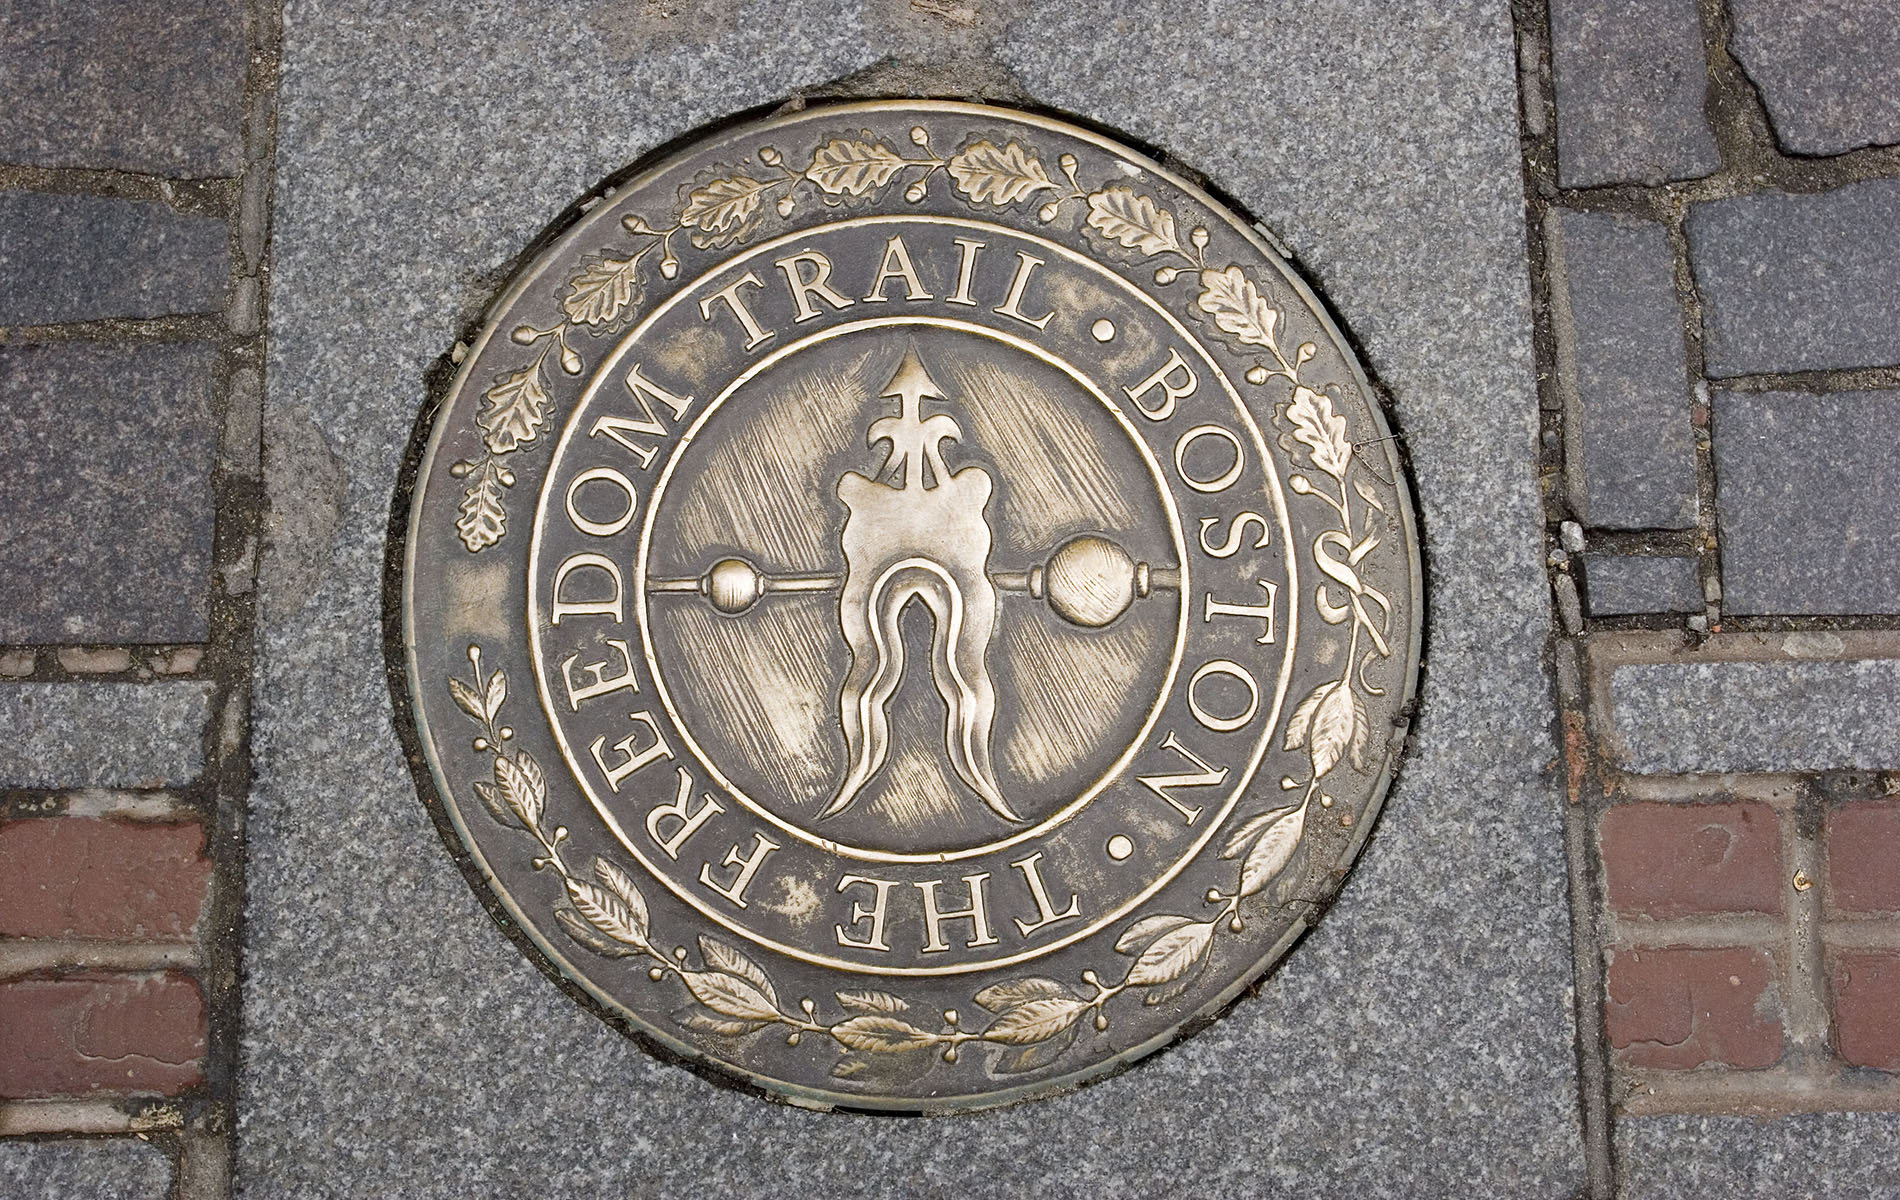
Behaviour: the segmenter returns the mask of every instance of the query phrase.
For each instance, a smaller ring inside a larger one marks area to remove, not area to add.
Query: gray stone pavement
[[[491,0],[459,9],[452,27],[427,5],[330,1],[287,8],[266,428],[302,431],[268,469],[273,518],[302,522],[263,562],[263,576],[304,581],[268,592],[260,624],[238,1171],[247,1196],[686,1195],[1090,1196],[1575,1195],[1584,1189],[1559,795],[1550,768],[1551,696],[1541,662],[1547,618],[1534,450],[1538,416],[1523,288],[1522,202],[1512,30],[1503,6],[1475,1],[1386,5],[1375,23],[1351,0],[1284,6],[1064,3],[1004,25],[960,5],[723,4],[688,17],[633,22],[605,2],[569,8]],[[520,246],[595,181],[695,123],[863,69],[898,50],[933,60],[933,70],[881,67],[876,90],[971,79],[1156,140],[1252,210],[1294,246],[1389,388],[1413,457],[1431,574],[1431,627],[1415,753],[1337,910],[1275,976],[1216,1026],[1128,1074],[1067,1097],[996,1113],[915,1121],[808,1114],[726,1091],[654,1060],[576,1006],[527,964],[482,913],[416,800],[380,684],[383,545],[395,472],[433,361],[479,312]]]
[[[167,1200],[173,1185],[173,1166],[160,1147],[136,1141],[61,1140],[0,1142],[0,1195],[28,1200]]]

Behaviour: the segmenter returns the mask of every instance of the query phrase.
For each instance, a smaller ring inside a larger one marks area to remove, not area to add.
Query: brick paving
[[[1900,408],[1900,25],[1880,0],[1516,0],[1529,285],[1535,308],[1540,439],[1516,465],[1543,478],[1559,730],[1550,749],[1565,788],[1586,1196],[1882,1195],[1900,1100],[1900,720],[1900,482],[1892,434]],[[0,433],[15,457],[0,479],[0,905],[0,1197],[89,1194],[206,1200],[229,1195],[239,1062],[238,951],[256,594],[293,610],[316,587],[348,484],[323,431],[307,419],[265,422],[266,350],[279,14],[275,3],[14,0],[0,34]],[[269,458],[302,471],[311,501],[265,517],[261,474]],[[1486,730],[1435,730],[1483,758]],[[280,549],[278,577],[256,573],[265,535]],[[332,678],[310,686],[374,689],[380,680]],[[1304,1086],[1349,1093],[1351,1072]],[[335,1187],[350,1193],[352,1164],[335,1161]]]
[[[1580,1045],[1602,1088],[1585,1106],[1609,1163],[1597,1195],[1885,1195],[1884,1171],[1849,1149],[1900,1108],[1900,852],[1900,728],[1890,701],[1900,673],[1892,406],[1900,399],[1900,261],[1893,242],[1900,172],[1891,7],[1872,0],[1717,0],[1631,8],[1611,0],[1554,0],[1517,6],[1526,67],[1527,226],[1540,319],[1549,564],[1561,626],[1554,645],[1574,829],[1572,902],[1579,958]],[[1747,1131],[1694,1113],[1788,1114]],[[1612,77],[1627,85],[1610,97],[1578,81]],[[1677,429],[1691,436],[1687,456],[1662,455]]]
[[[250,774],[247,721],[260,495],[257,472],[278,11],[233,0],[108,0],[84,5],[15,0],[0,13],[0,432],[12,455],[0,479],[0,838],[0,1196],[203,1200],[230,1194],[243,807]]]

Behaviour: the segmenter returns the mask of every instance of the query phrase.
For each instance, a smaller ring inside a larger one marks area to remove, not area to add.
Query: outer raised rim
[[[480,354],[497,332],[489,320],[523,294],[536,267],[565,250],[603,218],[610,206],[596,202],[585,213],[563,215],[572,224],[516,261],[508,284],[489,305],[459,367],[445,380],[439,367],[410,441],[392,503],[385,565],[384,650],[395,723],[420,794],[449,851],[490,915],[544,973],[596,1014],[666,1061],[677,1062],[718,1083],[802,1107],[899,1115],[973,1112],[1063,1093],[1106,1078],[1202,1029],[1279,964],[1338,893],[1326,896],[1313,916],[1303,917],[1220,992],[1170,1028],[1113,1056],[1052,1078],[971,1097],[890,1099],[805,1087],[716,1060],[617,1002],[574,967],[564,951],[549,942],[501,885],[469,832],[431,748],[426,713],[414,689],[413,558],[420,513],[414,498],[426,486],[445,428],[437,418],[444,403],[464,387]],[[1238,206],[1156,161],[1124,139],[1036,111],[960,101],[896,99],[809,103],[798,110],[753,121],[741,119],[689,132],[612,177],[616,190],[643,185],[698,149],[740,131],[752,133],[809,121],[813,113],[846,114],[897,109],[1016,121],[1074,137],[1137,164],[1201,202],[1253,246],[1303,300],[1349,366],[1384,450],[1406,532],[1410,607],[1409,647],[1395,726],[1399,744],[1416,699],[1422,648],[1424,591],[1417,520],[1404,464],[1362,361],[1324,303]],[[1383,810],[1401,755],[1389,750],[1352,836],[1337,859],[1342,886]],[[600,198],[605,183],[586,193]]]

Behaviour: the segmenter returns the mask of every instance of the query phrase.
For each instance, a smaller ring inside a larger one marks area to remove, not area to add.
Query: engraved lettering
[[[1217,493],[1231,486],[1239,478],[1244,466],[1245,454],[1239,439],[1230,431],[1220,425],[1204,424],[1188,430],[1177,442],[1174,457],[1177,470],[1184,482],[1193,490],[1204,493]],[[1204,437],[1214,437],[1226,441],[1233,449],[1233,462],[1224,472],[1210,479],[1191,475],[1186,466],[1186,457],[1194,442]]]
[[[972,935],[966,945],[970,948],[996,944],[997,939],[990,933],[984,884],[989,877],[987,872],[963,876],[970,893],[970,906],[964,909],[944,911],[938,907],[936,890],[941,881],[933,880],[915,882],[914,886],[922,893],[927,940],[922,953],[935,953],[949,950],[950,946],[942,937],[942,925],[949,920],[968,919],[972,921]]]
[[[653,406],[656,400],[670,410],[676,419],[682,416],[686,408],[693,400],[692,396],[680,396],[656,384],[642,374],[640,364],[632,366],[623,382],[633,399],[640,407],[643,417],[637,420],[609,415],[598,416],[589,434],[590,438],[604,434],[639,458],[642,469],[650,468],[659,447],[637,443],[627,436],[630,432],[657,437],[667,437],[668,429],[655,412]]]
[[[1166,362],[1152,374],[1135,386],[1122,389],[1140,413],[1151,420],[1162,421],[1172,416],[1178,402],[1192,395],[1198,387],[1198,377],[1177,349],[1171,349]],[[1159,401],[1151,405],[1144,397],[1158,387],[1162,394]],[[1174,378],[1177,374],[1183,377],[1178,381]]]
[[[653,842],[672,860],[677,860],[682,846],[713,816],[724,811],[723,805],[709,794],[702,794],[703,805],[696,810],[691,809],[692,778],[684,767],[678,769],[678,786],[676,799],[672,803],[659,805],[650,810],[645,817],[645,828]],[[662,822],[671,819],[679,822],[670,835],[661,835]]]
[[[1192,825],[1202,810],[1200,806],[1189,806],[1175,797],[1169,789],[1176,788],[1217,786],[1223,782],[1229,773],[1226,767],[1216,768],[1180,742],[1172,729],[1159,745],[1160,749],[1173,750],[1197,767],[1197,771],[1138,776],[1136,781],[1142,784],[1182,814],[1186,823]]]
[[[729,882],[722,884],[712,877],[712,863],[702,864],[698,880],[742,909],[748,907],[742,895],[765,860],[780,845],[755,832],[755,844],[750,853],[742,856],[736,844],[728,850],[721,863],[721,867],[736,867],[736,874]]]
[[[637,495],[631,482],[619,471],[610,467],[596,467],[588,470],[575,477],[566,490],[565,501],[567,515],[577,530],[592,536],[607,537],[616,535],[625,529],[632,521],[637,503]],[[596,521],[581,515],[576,502],[576,493],[589,482],[608,482],[620,489],[624,499],[623,512],[610,520]]]
[[[853,304],[852,300],[838,293],[828,282],[832,269],[831,261],[823,254],[814,250],[806,250],[774,261],[785,277],[797,307],[794,323],[803,322],[821,316],[820,310],[810,300],[815,293],[834,309],[842,309]],[[808,266],[813,268],[808,278],[802,268]]]
[[[653,740],[647,747],[636,751],[633,747],[639,732],[631,733],[611,748],[624,756],[623,761],[611,767],[605,761],[603,751],[606,739],[598,736],[590,746],[590,753],[608,781],[611,790],[617,792],[621,782],[628,776],[645,766],[662,758],[670,759],[672,754],[650,713],[645,710],[629,714],[632,721],[645,725]]]
[[[550,621],[554,625],[559,625],[564,617],[598,615],[610,615],[617,624],[623,622],[623,602],[624,584],[620,570],[612,560],[600,554],[582,553],[569,556],[557,569],[551,587],[552,604]],[[594,599],[570,599],[565,596],[564,588],[573,573],[587,569],[598,570],[606,574],[612,586],[610,596]]]
[[[957,286],[952,295],[946,298],[945,304],[975,306],[976,302],[971,293],[975,263],[978,255],[985,246],[983,242],[958,237],[954,242],[960,249],[960,257]]]
[[[853,902],[849,924],[855,928],[868,920],[871,924],[868,937],[861,941],[848,935],[845,925],[834,925],[834,933],[838,944],[845,947],[889,952],[891,948],[885,938],[885,932],[889,891],[898,886],[898,881],[880,879],[852,874],[843,876],[838,882],[835,891],[842,893],[852,886],[867,885],[876,889],[871,908],[866,909],[861,903]]]
[[[776,334],[761,327],[755,317],[740,298],[739,291],[742,287],[760,288],[764,286],[753,272],[749,271],[734,282],[699,302],[699,310],[704,321],[710,322],[712,305],[716,302],[723,301],[740,323],[747,337],[744,348],[750,350]]]
[[[1052,923],[1080,917],[1079,898],[1072,894],[1066,907],[1058,913],[1052,905],[1038,864],[1044,853],[1039,851],[1024,859],[1013,861],[1010,865],[1022,873],[1037,908],[1037,920],[1028,923],[1018,918],[1013,919],[1021,935],[1026,938],[1038,930]]]
[[[584,665],[581,670],[593,676],[593,683],[576,686],[572,669],[581,656],[577,653],[568,656],[561,662],[561,673],[570,703],[570,711],[578,711],[578,702],[622,689],[638,692],[639,689],[632,665],[628,643],[619,639],[606,639],[605,644],[619,651],[624,670],[616,676],[605,677],[604,672],[611,664],[611,659]]]
[[[1244,605],[1216,601],[1211,591],[1204,596],[1203,623],[1211,622],[1215,616],[1241,616],[1264,620],[1264,630],[1254,643],[1262,645],[1271,644],[1275,641],[1274,608],[1277,598],[1277,584],[1263,579],[1256,582],[1267,592],[1267,602],[1262,605]]]
[[[1022,313],[1019,306],[1022,301],[1031,276],[1035,268],[1046,261],[1018,250],[1019,262],[1006,298],[1002,304],[992,310],[996,313],[1016,319],[1039,330],[1044,329],[1053,317],[1053,310],[1039,318],[1032,318]]]
[[[1264,517],[1253,511],[1244,511],[1234,518],[1224,542],[1217,547],[1208,540],[1211,529],[1220,519],[1216,517],[1201,517],[1199,539],[1202,550],[1211,557],[1218,559],[1230,558],[1242,548],[1245,538],[1244,531],[1249,523],[1257,524],[1260,530],[1258,538],[1251,546],[1256,549],[1268,547],[1270,540],[1270,525]]]
[[[885,286],[890,280],[901,279],[906,283],[906,301],[921,301],[933,299],[927,290],[923,287],[901,235],[894,235],[888,240],[880,266],[867,294],[862,298],[864,302],[886,302],[890,298],[883,294]]]
[[[1187,690],[1188,705],[1194,716],[1207,728],[1216,732],[1232,732],[1246,726],[1258,712],[1259,690],[1254,677],[1246,668],[1230,660],[1218,659],[1203,664],[1190,679]],[[1248,702],[1239,713],[1229,716],[1218,716],[1208,712],[1199,702],[1198,689],[1202,682],[1213,676],[1223,676],[1237,680],[1246,687],[1249,697]]]

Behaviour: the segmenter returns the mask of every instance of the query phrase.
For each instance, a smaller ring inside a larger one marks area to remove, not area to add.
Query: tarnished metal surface
[[[1358,363],[1306,288],[1242,221],[1195,187],[1101,136],[1033,115],[959,104],[895,102],[818,108],[721,132],[603,196],[498,301],[436,414],[414,478],[400,588],[412,734],[431,768],[423,791],[496,912],[578,995],[670,1054],[801,1103],[909,1111],[979,1107],[1073,1086],[1117,1069],[1214,1013],[1280,957],[1342,880],[1370,826],[1401,747],[1418,652],[1418,554],[1400,465]]]

